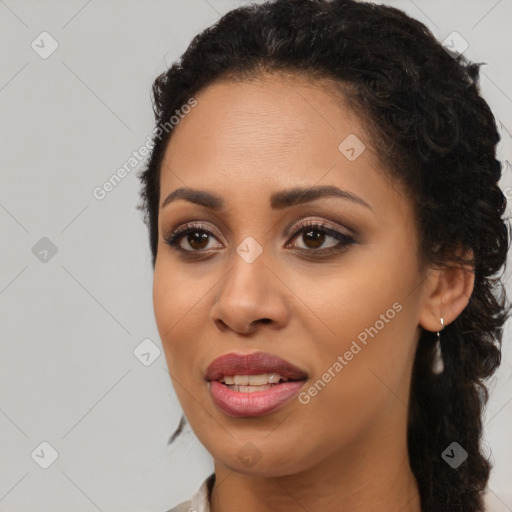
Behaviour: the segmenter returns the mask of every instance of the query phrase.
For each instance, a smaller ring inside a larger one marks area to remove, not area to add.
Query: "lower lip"
[[[209,381],[209,387],[210,393],[214,402],[222,411],[231,416],[238,417],[258,416],[270,413],[281,407],[299,393],[300,389],[304,386],[306,380],[283,382],[282,383],[267,389],[250,393],[234,391],[230,389],[225,385],[218,381]]]

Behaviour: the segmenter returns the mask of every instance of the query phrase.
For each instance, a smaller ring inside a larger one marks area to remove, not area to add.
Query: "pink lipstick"
[[[281,358],[267,353],[259,352],[250,354],[240,354],[232,353],[226,354],[214,360],[208,367],[205,375],[210,393],[215,404],[226,414],[235,417],[258,416],[270,413],[283,406],[296,396],[304,385],[308,376],[304,370]]]

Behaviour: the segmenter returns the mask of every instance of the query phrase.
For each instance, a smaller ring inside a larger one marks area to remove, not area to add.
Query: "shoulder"
[[[195,510],[194,509],[191,504],[191,500],[188,500],[181,503],[166,512],[192,512]]]
[[[166,512],[192,512],[193,510],[191,503],[191,500],[188,500],[181,503]]]
[[[213,473],[204,480],[199,488],[190,499],[182,502],[166,512],[210,512],[210,498],[212,489],[215,482],[215,473]]]

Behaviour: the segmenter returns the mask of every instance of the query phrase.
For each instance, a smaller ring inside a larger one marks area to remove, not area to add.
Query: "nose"
[[[237,255],[232,266],[221,280],[210,313],[210,317],[220,331],[224,332],[230,330],[247,335],[258,329],[260,325],[267,325],[273,330],[283,328],[289,321],[289,310],[286,298],[286,292],[287,288],[277,275],[266,263],[265,257],[262,253],[256,260],[250,263]]]

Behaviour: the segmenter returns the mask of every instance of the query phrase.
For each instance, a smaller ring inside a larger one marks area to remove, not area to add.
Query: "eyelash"
[[[299,248],[298,250],[304,253],[320,253],[317,257],[326,256],[343,251],[349,246],[357,242],[351,237],[333,229],[328,228],[325,223],[321,223],[313,221],[304,221],[299,223],[298,228],[292,235],[291,240],[295,239],[299,235],[307,231],[318,231],[326,234],[338,240],[338,244],[332,247],[324,249],[305,249]],[[205,253],[212,250],[203,249],[201,250],[187,250],[178,246],[182,238],[189,234],[199,232],[207,233],[209,235],[216,236],[201,224],[186,224],[173,232],[169,236],[164,238],[165,243],[175,250],[189,257],[193,253],[198,254]]]

